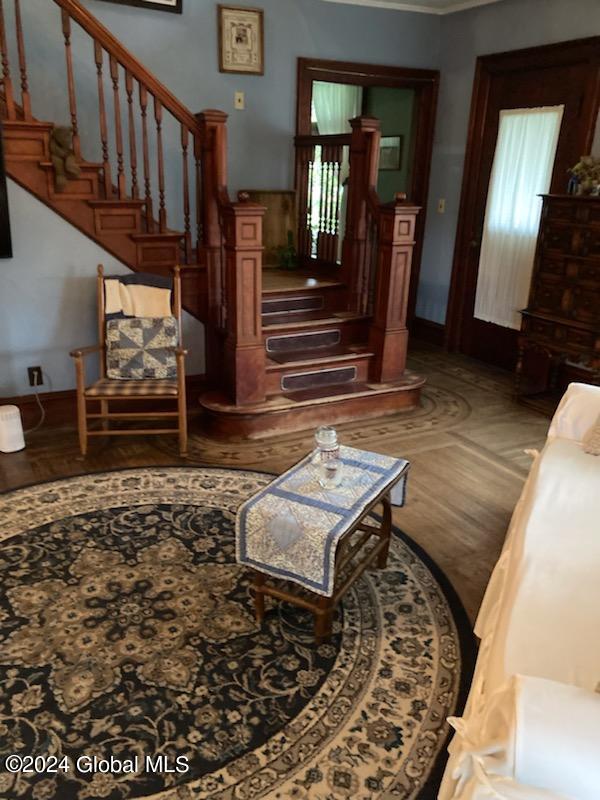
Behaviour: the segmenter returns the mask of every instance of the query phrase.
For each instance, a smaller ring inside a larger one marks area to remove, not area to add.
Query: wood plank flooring
[[[428,378],[421,409],[370,422],[354,422],[339,426],[341,440],[349,445],[406,457],[412,462],[407,507],[394,510],[394,522],[430,554],[453,583],[471,619],[475,619],[492,567],[498,557],[513,508],[520,493],[531,459],[523,450],[542,447],[549,420],[537,412],[519,406],[511,399],[512,376],[461,356],[448,355],[426,344],[416,344],[411,347],[411,367]],[[75,427],[44,427],[29,436],[27,449],[17,454],[0,454],[0,488],[5,489],[80,473],[133,466],[190,463],[240,467],[278,473],[289,467],[312,447],[312,432],[290,434],[270,440],[221,442],[209,439],[202,431],[202,417],[192,418],[190,456],[184,461],[177,454],[175,437],[92,439],[89,455],[84,460],[79,454]]]

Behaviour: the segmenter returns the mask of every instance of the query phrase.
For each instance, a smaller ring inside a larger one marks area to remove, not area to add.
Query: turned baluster
[[[200,136],[194,135],[195,184],[196,190],[195,194],[196,210],[196,246],[197,260],[200,261],[200,252],[203,240],[203,204],[202,181],[202,140]]]
[[[146,87],[139,83],[139,95],[142,123],[142,138],[143,156],[144,178],[145,207],[146,215],[146,228],[149,233],[154,232],[153,204],[151,192],[151,184],[149,158],[148,133],[147,126],[147,115],[148,97]]]
[[[162,234],[167,230],[167,217],[165,203],[164,161],[163,156],[162,133],[162,104],[155,95],[154,97],[154,113],[157,135],[158,178],[159,196],[159,229]]]
[[[117,158],[117,186],[119,199],[126,199],[126,182],[124,166],[123,141],[119,87],[119,65],[115,57],[110,55],[109,59],[111,76],[113,88],[113,100],[115,120],[115,135]]]
[[[134,199],[139,199],[139,191],[137,173],[137,163],[136,140],[133,107],[133,78],[130,72],[126,69],[125,76],[125,82],[128,107],[128,118],[129,140],[131,178],[131,192]]]
[[[15,19],[17,38],[17,43],[19,64],[21,83],[21,101],[24,119],[29,121],[32,117],[31,110],[31,103],[28,86],[24,40],[20,7],[20,0],[15,0]]]
[[[189,179],[188,166],[188,129],[182,122],[181,127],[182,161],[183,181],[183,201],[184,223],[184,243],[186,263],[190,263],[192,243],[191,236],[190,213]]]
[[[103,176],[104,190],[106,199],[111,199],[113,191],[109,152],[108,135],[105,103],[103,73],[103,51],[99,42],[94,41],[94,53],[97,72],[100,134],[102,150]]]
[[[2,80],[7,117],[10,120],[16,119],[16,114],[12,82],[10,75],[10,71],[4,17],[4,13],[2,0],[0,0],[0,40],[2,71]]]
[[[297,183],[298,189],[299,224],[298,239],[298,247],[299,255],[303,258],[310,258],[311,254],[311,204],[312,182],[312,172],[311,165],[314,160],[315,149],[313,145],[300,148]]]
[[[81,157],[80,139],[78,129],[76,98],[71,45],[71,34],[70,17],[67,11],[61,9],[62,29],[64,40],[67,71],[67,78],[71,126],[73,137],[73,148],[74,152],[77,157]]]
[[[333,168],[333,190],[334,194],[333,213],[333,224],[332,228],[333,240],[333,261],[337,263],[338,257],[339,236],[340,228],[340,187],[341,167],[343,156],[343,146],[337,146],[334,151],[333,157],[334,161]]]

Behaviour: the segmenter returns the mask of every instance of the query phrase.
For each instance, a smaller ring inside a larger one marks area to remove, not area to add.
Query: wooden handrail
[[[297,135],[294,140],[296,147],[306,147],[322,145],[337,146],[349,146],[351,142],[351,134],[337,134],[319,135]]]
[[[151,94],[158,99],[163,107],[192,131],[199,133],[198,124],[193,113],[172,94],[169,89],[156,78],[107,28],[76,0],[53,0],[58,5],[113,57],[139,82],[144,85]]]

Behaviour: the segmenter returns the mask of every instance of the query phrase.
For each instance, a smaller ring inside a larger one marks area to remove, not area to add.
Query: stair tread
[[[321,310],[315,311],[301,312],[284,312],[277,314],[271,314],[264,318],[262,322],[263,330],[271,331],[291,327],[312,327],[315,325],[321,325],[343,323],[356,320],[367,319],[364,315],[344,311],[324,312]]]
[[[390,383],[359,382],[340,384],[331,384],[327,386],[281,393],[270,394],[264,402],[236,407],[223,393],[214,390],[207,392],[202,399],[202,405],[206,408],[229,414],[242,416],[252,413],[277,412],[298,406],[310,406],[315,404],[340,401],[345,396],[351,397],[390,394],[415,389],[425,384],[425,379],[407,369],[402,378]]]
[[[342,362],[359,358],[369,357],[373,355],[364,345],[354,345],[342,346],[315,348],[308,350],[277,353],[269,353],[267,361],[267,370],[274,370],[283,368],[288,365],[296,367],[306,365],[308,366],[325,362]]]
[[[289,401],[301,402],[345,395],[349,395],[370,393],[374,390],[367,384],[358,382],[352,383],[331,384],[325,386],[284,392],[280,395]]]
[[[103,164],[96,162],[90,162],[83,160],[77,162],[79,167],[86,169],[94,169],[99,170],[103,169]],[[40,167],[44,169],[54,169],[53,161],[47,161],[41,160],[39,163]]]
[[[119,199],[121,198],[115,198],[111,199],[100,199],[87,201],[91,207],[107,208],[127,206],[132,207],[138,206],[142,208],[145,204],[145,200],[141,199],[127,198]]]

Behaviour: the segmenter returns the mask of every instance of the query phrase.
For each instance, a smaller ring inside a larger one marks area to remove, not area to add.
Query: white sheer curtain
[[[313,85],[313,103],[319,134],[323,135],[338,134],[350,132],[349,120],[361,114],[362,102],[362,87],[352,85],[315,81]]]
[[[507,110],[500,111],[500,122],[486,208],[478,275],[474,317],[513,329],[520,329],[520,310],[527,305],[542,200],[536,195],[549,191],[564,106],[551,107]]]

